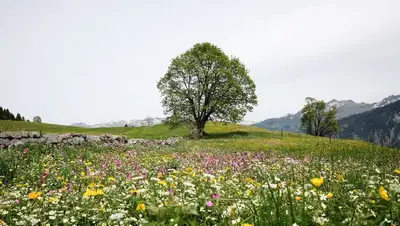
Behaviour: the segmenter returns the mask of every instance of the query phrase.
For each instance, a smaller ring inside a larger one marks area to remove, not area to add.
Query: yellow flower
[[[115,181],[117,180],[113,177],[108,177],[108,180],[111,181]]]
[[[96,195],[104,195],[104,193],[102,189],[97,189],[96,191]]]
[[[157,175],[157,178],[161,178],[162,177],[162,173],[160,171]]]
[[[386,190],[385,190],[383,186],[380,186],[379,190],[379,194],[381,198],[387,201],[391,200],[390,199],[388,195]]]
[[[298,201],[302,200],[302,198],[298,196],[295,197],[296,201]]]
[[[320,187],[324,182],[323,178],[322,177],[320,178],[313,178],[310,180],[312,184],[316,187]]]
[[[334,196],[330,191],[327,195],[328,200],[329,199],[333,197]]]
[[[252,195],[252,191],[251,190],[247,190],[246,192],[248,196],[251,196]]]
[[[246,178],[246,182],[251,183],[253,183],[255,181],[251,178]]]
[[[4,221],[0,220],[0,226],[6,226],[7,225]]]
[[[131,194],[135,195],[139,192],[135,189],[131,189],[130,192]]]
[[[241,226],[254,226],[252,224],[244,223],[245,224],[241,224]]]
[[[193,170],[193,168],[192,167],[188,167],[187,169],[186,167],[186,171],[190,171],[189,172]]]
[[[399,175],[400,175],[400,170],[399,169],[395,169],[394,172],[395,173]]]
[[[145,204],[143,203],[139,203],[136,208],[136,211],[144,211],[145,209]]]
[[[37,199],[38,198],[39,198],[42,193],[40,192],[32,192],[28,194],[28,199],[33,200]]]
[[[339,181],[344,182],[344,175],[342,174],[338,174],[336,177]]]
[[[54,197],[50,197],[49,200],[50,203],[57,202],[58,200],[58,198]]]
[[[163,180],[161,180],[156,183],[160,184],[164,186],[167,186],[167,183]]]
[[[170,186],[171,189],[176,187],[176,184],[175,183],[171,183]]]
[[[88,189],[87,189],[85,193],[82,195],[85,197],[96,196],[97,194],[96,190]]]
[[[83,172],[80,172],[81,176],[85,176],[85,172],[81,171]]]
[[[95,184],[93,182],[89,184],[88,187],[90,188],[94,188],[95,186]]]

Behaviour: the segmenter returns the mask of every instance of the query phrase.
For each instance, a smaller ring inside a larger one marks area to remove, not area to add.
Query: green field
[[[42,123],[15,121],[0,120],[0,131],[4,130],[11,131],[17,131],[21,130],[28,131],[41,131],[44,133],[65,133],[69,132],[93,134],[103,134],[108,133],[116,135],[125,135],[131,138],[137,138],[160,139],[170,137],[182,136],[183,137],[189,135],[189,128],[186,126],[179,127],[173,130],[162,124],[149,127],[123,127],[101,128],[86,128],[67,126]],[[233,137],[236,135],[246,135],[261,137],[266,136],[270,133],[263,129],[255,127],[246,126],[242,126],[235,124],[230,124],[224,125],[217,123],[208,123],[205,130],[209,133],[211,138],[228,136]]]
[[[88,145],[76,147],[26,146],[0,151],[0,224],[15,225],[170,225],[290,225],[400,225],[400,159],[399,150],[381,147],[360,141],[318,138],[301,134],[272,132],[260,128],[230,124],[209,123],[206,127],[208,136],[201,140],[185,140],[173,147],[151,147],[139,146],[115,149]],[[158,139],[175,136],[186,136],[189,132],[188,126],[172,130],[162,125],[139,128],[106,128],[90,129],[46,124],[0,121],[0,130],[16,130],[39,131],[46,133],[56,133],[73,132],[95,134],[108,133],[136,138]]]

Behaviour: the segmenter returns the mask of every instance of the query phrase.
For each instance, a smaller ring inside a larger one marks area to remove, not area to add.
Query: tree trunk
[[[191,132],[191,137],[197,139],[199,139],[205,136],[206,134],[204,130],[205,124],[205,122],[198,122],[194,127]]]

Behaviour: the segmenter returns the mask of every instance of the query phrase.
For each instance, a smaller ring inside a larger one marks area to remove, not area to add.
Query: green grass
[[[300,146],[306,149],[312,149],[317,145],[321,145],[330,143],[329,139],[325,138],[317,138],[303,134],[283,132],[283,137],[280,131],[270,131],[257,127],[234,124],[223,124],[212,122],[208,122],[205,129],[208,135],[205,139],[199,140],[191,140],[186,142],[186,144],[203,149],[223,148],[231,150],[258,151],[262,151],[272,149],[296,149]],[[10,121],[0,120],[0,131],[40,131],[43,133],[66,133],[71,132],[98,135],[108,133],[116,135],[124,135],[130,138],[163,139],[170,137],[186,137],[189,133],[189,126],[182,126],[172,130],[162,124],[149,127],[123,127],[101,128],[85,128],[68,126],[51,124],[30,122]],[[332,140],[332,143],[341,146],[361,146],[366,145],[366,142],[350,140]]]
[[[62,133],[73,132],[77,133],[100,134],[108,133],[118,135],[125,135],[131,138],[148,138],[155,139],[180,136],[187,136],[189,133],[189,126],[182,126],[172,130],[162,124],[149,127],[122,127],[100,128],[85,128],[68,126],[51,124],[28,122],[14,121],[0,120],[0,131],[41,131],[44,133]],[[274,137],[279,135],[278,133],[270,132],[264,129],[256,127],[239,125],[237,124],[231,124],[223,125],[223,124],[211,122],[207,124],[205,129],[209,135],[207,139],[224,138],[231,138],[244,137],[248,138],[261,137]],[[291,134],[291,136],[302,136],[295,134]]]

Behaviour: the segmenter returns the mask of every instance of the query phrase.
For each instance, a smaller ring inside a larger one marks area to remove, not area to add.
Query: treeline
[[[16,116],[7,109],[2,109],[4,108],[0,107],[0,120],[8,120],[21,121],[25,121],[25,119],[26,118],[22,117],[18,112]]]

